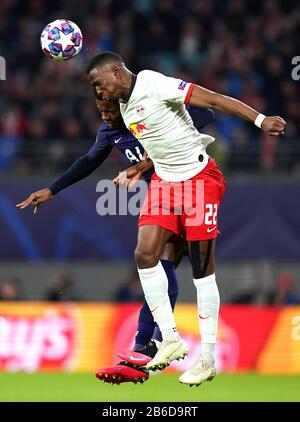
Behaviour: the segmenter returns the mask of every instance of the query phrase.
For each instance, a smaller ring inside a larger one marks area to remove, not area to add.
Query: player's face
[[[91,86],[95,89],[97,96],[105,100],[114,99],[118,99],[120,96],[120,70],[118,66],[108,64],[100,67],[96,67],[91,70],[88,75],[88,79]]]
[[[96,100],[96,105],[99,112],[103,121],[113,128],[124,126],[118,102],[109,100]]]

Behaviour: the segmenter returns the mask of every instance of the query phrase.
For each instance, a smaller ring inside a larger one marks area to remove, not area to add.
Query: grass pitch
[[[186,386],[179,383],[177,374],[162,374],[153,376],[143,385],[139,384],[135,385],[131,383],[116,385],[105,384],[95,378],[93,374],[39,373],[26,374],[22,373],[0,373],[0,402],[43,402],[137,402],[141,401],[150,402],[193,402],[220,401],[224,402],[235,401],[300,401],[300,376],[264,376],[253,373],[243,374],[220,374],[211,382],[206,382],[199,388]]]

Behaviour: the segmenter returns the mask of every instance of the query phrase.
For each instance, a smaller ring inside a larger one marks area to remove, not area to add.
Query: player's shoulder
[[[109,126],[105,123],[103,122],[99,125],[97,133],[97,140],[102,138],[105,139],[111,131]]]
[[[163,74],[159,72],[153,70],[147,69],[145,69],[143,70],[138,73],[138,77],[149,78],[147,77],[163,76]]]
[[[159,92],[165,88],[167,76],[159,72],[153,70],[145,69],[138,73],[137,78],[137,84],[138,86],[137,91],[142,94],[144,95],[148,95],[153,96],[157,92]]]
[[[160,79],[164,79],[165,77],[165,75],[159,72],[147,69],[140,71],[137,76],[138,80],[138,81],[147,83],[151,81],[156,81]]]
[[[109,143],[111,139],[120,134],[119,130],[111,128],[110,126],[103,122],[99,126],[97,134],[97,141],[103,143]]]
[[[133,135],[127,130],[125,126],[123,127],[125,128],[112,128],[108,125],[105,123],[101,123],[98,130],[96,142],[99,143],[113,146],[118,142],[128,138],[129,134],[131,136]]]
[[[104,133],[110,130],[110,128],[106,123],[102,122],[99,126],[98,130],[98,134],[100,131],[100,133]]]

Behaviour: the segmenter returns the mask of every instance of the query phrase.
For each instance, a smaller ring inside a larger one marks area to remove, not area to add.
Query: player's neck
[[[126,102],[128,102],[134,87],[136,78],[136,75],[135,75],[127,69],[126,68],[126,73],[124,73],[124,80],[122,92],[122,99]]]

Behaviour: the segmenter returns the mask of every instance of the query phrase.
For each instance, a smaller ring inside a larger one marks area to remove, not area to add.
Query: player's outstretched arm
[[[54,195],[53,194],[49,188],[45,188],[38,191],[34,192],[26,199],[20,203],[15,206],[18,208],[23,209],[29,206],[30,205],[34,206],[34,214],[36,214],[38,210],[39,205],[52,199]]]
[[[237,116],[254,123],[264,131],[270,135],[278,136],[284,133],[284,129],[286,124],[285,120],[278,116],[265,116],[244,103],[236,99],[206,89],[197,85],[194,85],[191,95],[188,102],[194,106],[209,108],[209,107]]]
[[[20,209],[24,209],[30,205],[34,206],[34,214],[36,214],[40,205],[43,203],[48,201],[54,197],[57,193],[66,188],[90,175],[106,158],[111,151],[111,147],[100,147],[95,144],[88,153],[77,160],[53,183],[47,188],[35,192],[22,202],[16,205]]]

